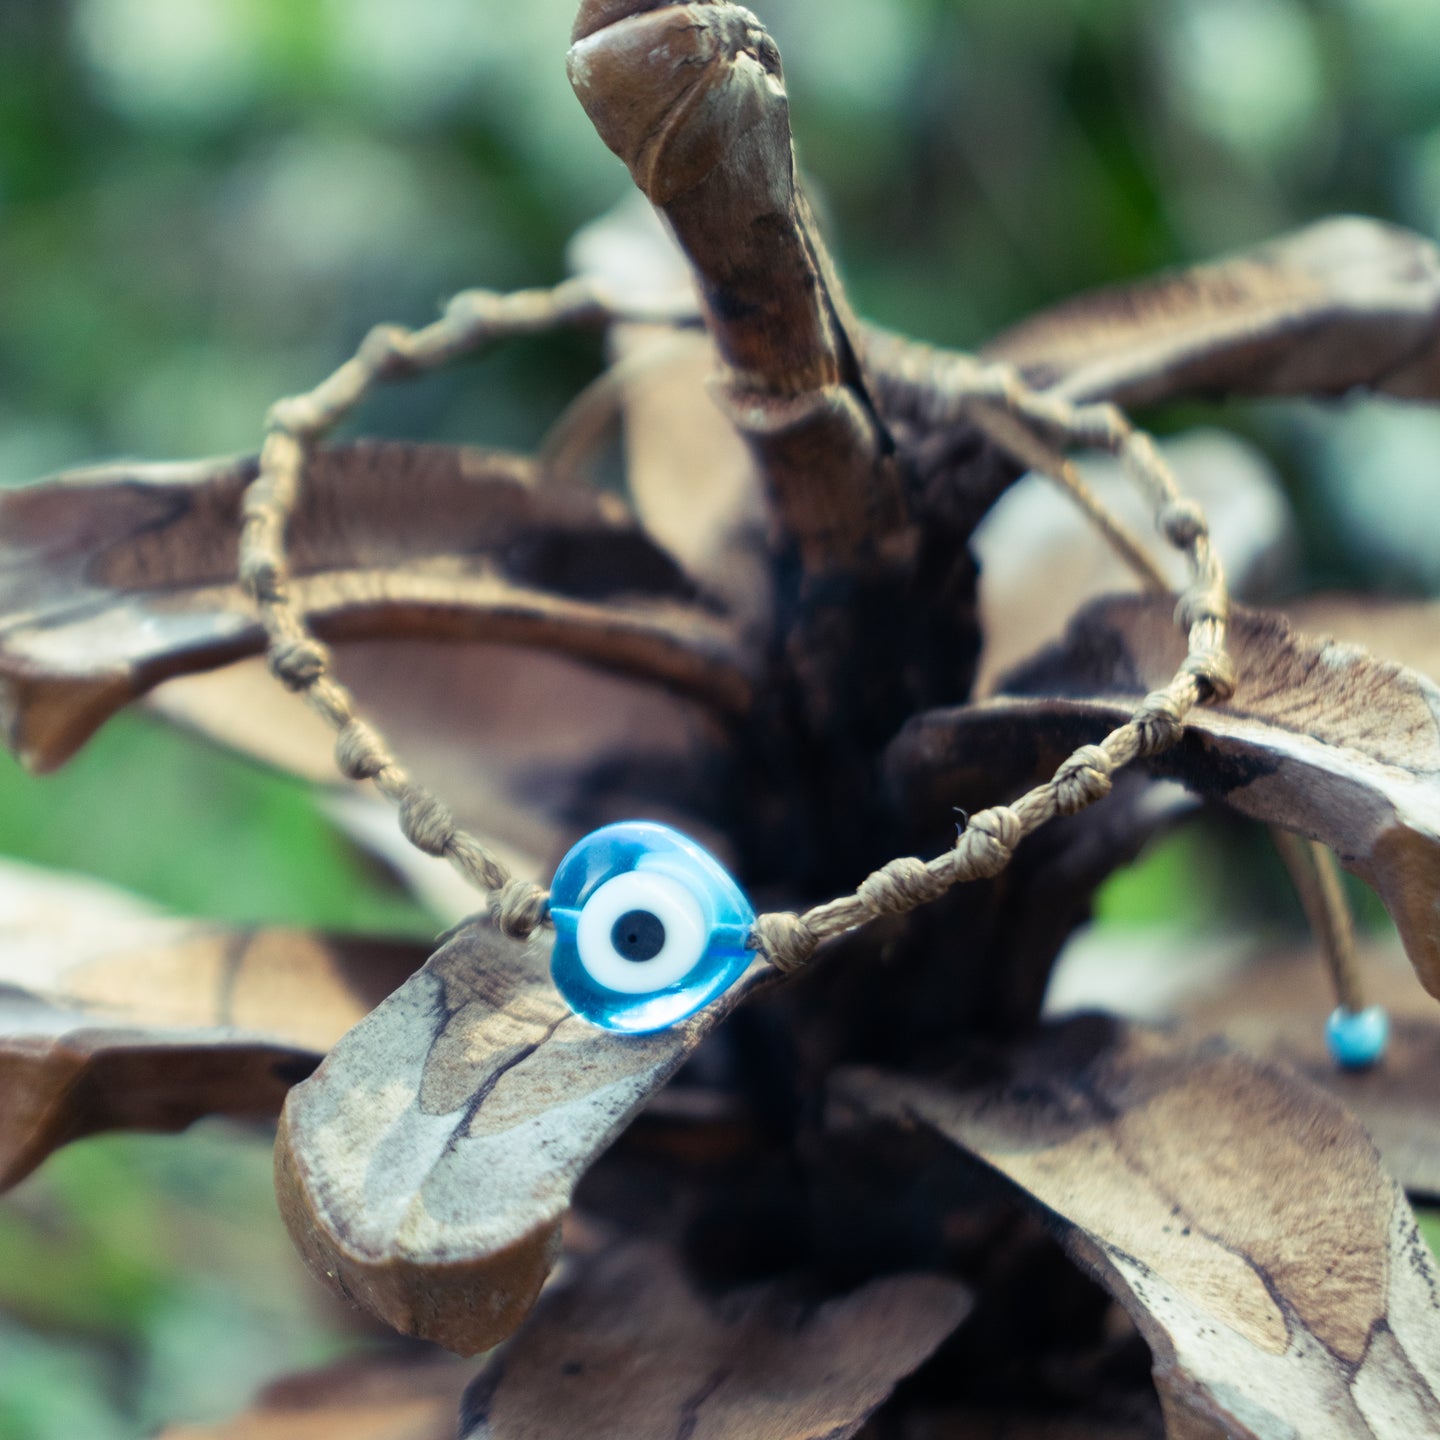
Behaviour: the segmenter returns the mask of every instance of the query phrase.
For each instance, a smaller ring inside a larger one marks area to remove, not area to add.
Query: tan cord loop
[[[799,970],[813,957],[821,939],[806,923],[804,918],[792,912],[771,912],[757,916],[752,937],[752,947],[762,952],[776,968],[787,974]]]
[[[509,871],[468,832],[456,831],[446,852],[446,856],[468,882],[481,891],[492,892],[501,889],[510,881]]]
[[[322,675],[301,692],[312,708],[336,730],[344,726],[353,716],[353,706],[348,691],[328,676]]]
[[[337,731],[336,760],[340,772],[353,779],[368,779],[400,806],[400,822],[406,838],[426,853],[446,856],[477,888],[498,893],[499,921],[508,933],[524,937],[548,915],[545,891],[529,882],[513,882],[507,869],[474,837],[459,829],[448,809],[407,776],[378,734],[356,717],[351,693],[330,675],[330,651],[307,631],[304,617],[289,592],[285,546],[287,525],[299,501],[307,450],[357,406],[377,383],[439,366],[505,336],[538,332],[564,324],[597,324],[618,316],[587,280],[572,280],[552,289],[498,295],[473,290],[452,298],[440,320],[416,332],[392,325],[374,326],[353,356],[306,394],[283,398],[269,408],[258,473],[242,497],[239,566],[240,581],[255,601],[266,630],[271,671],[298,693]]]
[[[257,552],[246,555],[242,560],[240,571],[240,579],[246,590],[261,604],[273,606],[282,602],[284,594],[284,583],[280,566],[270,556]]]
[[[1080,748],[1064,761],[1056,772],[1054,780],[1056,811],[1063,815],[1072,815],[1105,797],[1112,788],[1111,772],[1115,766],[1111,756],[1098,745],[1088,745]]]
[[[307,636],[276,641],[270,648],[268,662],[270,670],[289,690],[302,691],[313,685],[328,670],[330,657],[328,649],[320,642]]]
[[[845,933],[880,915],[902,913],[933,900],[960,882],[993,877],[1006,867],[1023,837],[1057,814],[1072,814],[1107,794],[1115,768],[1177,743],[1189,708],[1202,700],[1229,698],[1236,676],[1224,646],[1228,601],[1222,569],[1211,548],[1204,513],[1180,491],[1153,441],[1109,403],[1075,405],[1053,393],[1033,391],[1012,368],[910,345],[891,358],[884,383],[933,425],[968,417],[1020,460],[1056,476],[1146,584],[1157,589],[1164,577],[1136,540],[1108,513],[1050,439],[1112,452],[1150,496],[1160,532],[1189,558],[1193,582],[1177,604],[1177,621],[1187,629],[1188,656],[1169,686],[1146,697],[1126,725],[1068,757],[1048,783],[973,817],[951,850],[929,862],[903,856],[874,871],[854,892],[800,914],[777,912],[758,916],[749,944],[785,972],[804,966],[825,939]],[[416,332],[385,324],[372,328],[356,354],[307,394],[284,398],[271,407],[257,475],[243,497],[238,574],[260,610],[273,672],[336,730],[336,767],[349,778],[370,780],[399,807],[400,828],[411,843],[428,854],[446,857],[470,883],[490,895],[489,914],[504,933],[523,939],[549,919],[548,892],[533,882],[517,878],[473,835],[459,828],[450,809],[408,777],[376,731],[358,719],[350,692],[330,674],[330,651],[309,632],[289,589],[285,547],[287,525],[299,501],[307,451],[382,381],[435,368],[502,336],[617,318],[590,283],[574,279],[552,290],[503,295],[471,290],[452,298],[439,321]]]
[[[1056,393],[1032,391],[1013,368],[896,340],[884,347],[879,378],[887,409],[936,427],[968,419],[1024,465],[1044,471],[1065,488],[1147,586],[1155,590],[1164,577],[1127,530],[1109,515],[1055,445],[1091,447],[1111,452],[1149,496],[1160,533],[1187,556],[1192,582],[1178,600],[1176,621],[1187,633],[1187,656],[1168,686],[1145,697],[1126,722],[1097,745],[1081,746],[1048,781],[1012,802],[974,816],[951,851],[925,866],[946,887],[998,874],[1009,862],[1020,839],[1059,814],[1073,814],[1109,793],[1115,770],[1141,756],[1152,756],[1179,742],[1188,710],[1205,700],[1226,700],[1235,692],[1236,672],[1225,648],[1229,598],[1222,568],[1212,549],[1203,509],[1183,495],[1152,437],[1135,430],[1119,408],[1106,402],[1076,405]],[[794,919],[820,941],[864,922],[881,904],[886,912],[908,907],[921,886],[887,884],[888,865],[864,882],[856,894],[818,906]],[[761,916],[760,945],[782,969],[795,968],[815,947],[794,940],[794,927],[777,929]],[[924,899],[934,898],[933,888],[925,886]]]
[[[1175,617],[1177,625],[1188,631],[1199,625],[1214,625],[1226,623],[1228,616],[1228,601],[1223,589],[1211,586],[1194,586],[1182,593],[1176,602]]]
[[[1020,816],[1011,806],[997,806],[980,812],[970,818],[969,824],[957,839],[952,855],[957,857],[959,872],[956,878],[961,880],[994,878],[1008,865],[1026,830]]]
[[[396,371],[405,367],[409,357],[407,345],[410,333],[402,327],[391,324],[381,324],[372,328],[363,340],[356,358],[376,374],[377,378],[389,378]]]

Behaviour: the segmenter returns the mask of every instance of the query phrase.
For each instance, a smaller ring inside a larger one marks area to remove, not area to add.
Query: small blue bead
[[[1389,1037],[1389,1018],[1383,1007],[1371,1006],[1359,1012],[1351,1012],[1341,1007],[1333,1011],[1326,1024],[1326,1039],[1333,1061],[1342,1069],[1352,1070],[1370,1068],[1383,1057]]]
[[[756,916],[742,890],[715,858],[682,833],[655,822],[629,821],[606,826],[581,839],[561,860],[550,889],[550,910],[556,933],[551,965],[553,982],[576,1013],[599,1027],[632,1034],[668,1028],[711,1002],[732,985],[756,957],[746,947]]]

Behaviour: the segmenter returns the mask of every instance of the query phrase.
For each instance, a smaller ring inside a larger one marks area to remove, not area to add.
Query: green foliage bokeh
[[[7,0],[0,8],[0,484],[115,456],[167,458],[253,449],[269,402],[326,374],[377,319],[421,323],[456,288],[550,283],[563,272],[567,237],[630,188],[570,95],[562,71],[573,0]],[[1247,244],[1330,211],[1365,210],[1434,234],[1440,229],[1440,88],[1433,66],[1440,11],[1432,0],[780,0],[756,6],[785,51],[795,131],[860,311],[945,344],[974,345],[1006,323],[1077,290]],[[107,1138],[62,1153],[0,1210],[0,1440],[129,1436],[164,1416],[216,1414],[266,1374],[325,1354],[341,1341],[278,1276],[263,1140],[206,1132],[188,1143]],[[0,759],[0,852],[113,879],[180,911],[421,934],[430,918],[334,831],[307,791],[137,717],[114,725],[64,775],[37,781]],[[1270,456],[1294,500],[1306,546],[1301,582],[1440,588],[1440,563],[1402,517],[1434,499],[1423,457],[1440,452],[1440,418],[1381,405],[1320,413],[1270,407],[1231,415]],[[584,346],[526,347],[377,398],[362,421],[370,433],[531,446],[596,360]],[[1186,839],[1125,880],[1101,905],[1112,924],[1211,911],[1234,865],[1204,840]],[[171,1226],[209,1238],[172,1245]]]

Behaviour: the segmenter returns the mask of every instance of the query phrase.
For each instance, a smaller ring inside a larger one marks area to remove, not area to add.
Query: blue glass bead
[[[1352,1012],[1340,1007],[1333,1011],[1326,1024],[1326,1039],[1333,1061],[1342,1069],[1363,1069],[1374,1065],[1383,1057],[1389,1037],[1389,1021],[1387,1013],[1382,1007],[1371,1006],[1359,1012]]]
[[[554,983],[575,1012],[598,1027],[639,1034],[665,1028],[694,1013],[730,987],[755,957],[746,947],[756,915],[741,889],[714,857],[678,831],[654,822],[630,821],[608,825],[581,839],[561,860],[550,889],[550,911],[556,931],[551,967]]]

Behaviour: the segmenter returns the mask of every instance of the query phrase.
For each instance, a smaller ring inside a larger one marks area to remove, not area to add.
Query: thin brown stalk
[[[1289,831],[1272,826],[1271,835],[1292,880],[1311,929],[1324,956],[1340,1007],[1354,1015],[1366,1007],[1356,957],[1352,917],[1335,857],[1329,849],[1318,842],[1303,839]]]

